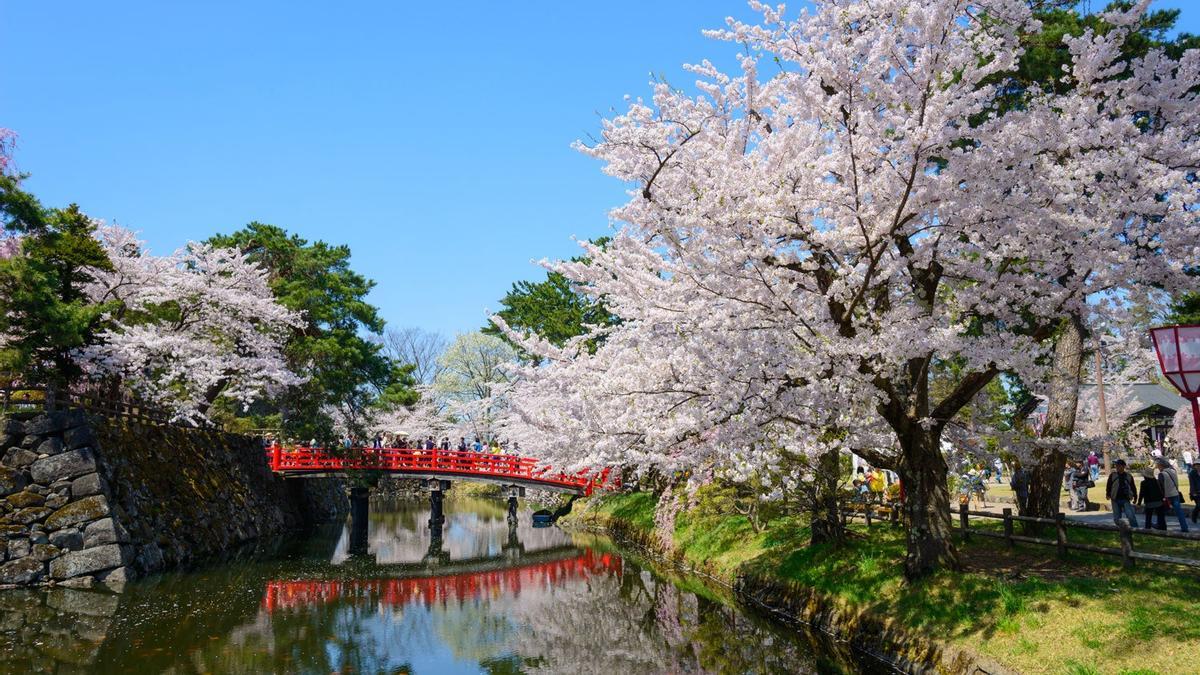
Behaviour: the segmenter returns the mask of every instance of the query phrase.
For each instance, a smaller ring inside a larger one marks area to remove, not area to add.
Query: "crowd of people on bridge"
[[[385,448],[471,452],[510,455],[520,455],[519,442],[496,437],[488,438],[475,437],[470,441],[465,437],[460,437],[455,443],[448,435],[437,439],[431,434],[424,437],[410,437],[406,434],[380,433],[369,439],[363,439],[350,436],[343,436],[336,441],[338,446],[345,449],[358,448],[381,449]],[[315,438],[309,441],[291,442],[283,442],[281,445],[308,448],[319,448],[323,445]],[[264,438],[264,446],[270,446],[281,442],[272,435],[268,434]]]

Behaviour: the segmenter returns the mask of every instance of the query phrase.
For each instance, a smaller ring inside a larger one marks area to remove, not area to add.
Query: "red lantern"
[[[1194,426],[1196,431],[1198,448],[1200,448],[1200,325],[1189,325],[1185,326],[1171,326],[1152,329],[1151,333],[1160,367],[1167,378],[1191,404]]]

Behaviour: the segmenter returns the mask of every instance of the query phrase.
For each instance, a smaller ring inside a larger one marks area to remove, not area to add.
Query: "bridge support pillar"
[[[517,486],[509,486],[507,489],[507,519],[511,528],[517,521],[518,498],[524,495],[524,488]]]
[[[354,555],[364,555],[368,553],[369,490],[365,487],[353,487],[350,492],[351,527],[349,545],[349,554]]]
[[[430,491],[430,505],[431,509],[430,514],[429,527],[432,531],[436,531],[440,537],[440,533],[445,519],[444,515],[443,506],[444,493],[450,486],[450,481],[434,480],[427,481],[427,487]]]

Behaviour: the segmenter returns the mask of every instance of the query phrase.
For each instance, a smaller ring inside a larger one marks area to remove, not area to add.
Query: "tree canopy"
[[[602,300],[596,298],[558,271],[550,270],[542,282],[518,281],[500,301],[502,308],[496,313],[507,325],[516,330],[535,333],[556,346],[564,346],[568,340],[588,333],[593,327],[614,325],[618,319],[605,306]],[[497,336],[509,342],[523,358],[536,358],[521,348],[492,322],[481,329],[485,334]],[[601,238],[592,242],[602,249],[609,239]],[[571,262],[587,264],[588,258],[582,256],[573,258]],[[594,350],[596,343],[592,339],[588,348]]]
[[[303,384],[290,388],[277,400],[277,407],[259,412],[278,412],[285,432],[303,438],[331,439],[334,435],[334,410],[340,410],[343,418],[354,422],[368,407],[382,403],[389,405],[410,404],[418,400],[410,367],[387,358],[379,341],[368,339],[368,335],[381,333],[385,323],[367,297],[375,284],[351,268],[349,247],[317,241],[312,243],[277,226],[254,222],[231,234],[215,236],[208,241],[215,246],[235,248],[268,271],[270,286],[281,305],[302,315],[302,321],[292,332],[284,351],[294,371],[308,377]]]
[[[1187,287],[1181,264],[1198,257],[1196,158],[1200,157],[1199,50],[1186,51],[1176,60],[1158,49],[1130,59],[1122,47],[1145,7],[1106,16],[1111,30],[1064,38],[1073,85],[1063,92],[1023,86],[1019,106],[1004,102],[1005,74],[1018,70],[1023,37],[1037,29],[1025,0],[889,0],[857,4],[827,0],[795,20],[766,5],[757,24],[732,23],[712,36],[748,46],[739,73],[724,73],[707,61],[690,69],[699,77],[696,95],[658,82],[652,96],[605,121],[599,142],[580,149],[604,162],[606,173],[638,187],[613,216],[625,225],[606,248],[584,245],[590,264],[564,263],[556,271],[602,297],[620,321],[594,353],[531,338],[520,343],[550,365],[524,369],[511,399],[523,419],[556,443],[534,448],[543,458],[578,465],[625,464],[680,469],[718,464],[738,473],[773,465],[781,448],[818,453],[837,442],[900,474],[905,486],[909,577],[957,562],[951,538],[942,430],[1003,371],[1036,381],[1046,365],[1039,357],[1064,315],[1115,315],[1123,298]],[[956,364],[939,391],[932,391],[930,374],[938,364]]]
[[[0,257],[0,370],[18,372],[34,383],[64,386],[78,378],[83,372],[72,356],[75,351],[92,342],[102,323],[105,307],[92,302],[85,292],[96,271],[111,269],[107,255],[95,237],[96,223],[73,204],[64,209],[46,208],[32,195],[22,189],[19,176],[0,174],[0,213],[6,236],[8,254]]]

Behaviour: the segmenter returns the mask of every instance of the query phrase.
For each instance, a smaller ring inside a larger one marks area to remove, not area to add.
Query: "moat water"
[[[717,597],[694,580],[666,576],[604,538],[532,526],[529,510],[521,510],[516,527],[509,527],[501,500],[459,498],[446,501],[446,519],[440,540],[429,530],[429,506],[418,502],[373,503],[365,538],[347,523],[197,570],[159,575],[127,585],[122,594],[61,589],[0,591],[0,671],[16,673],[67,672],[130,673],[418,673],[422,674],[597,673],[794,673],[878,671],[879,666],[839,659],[819,636],[771,622]]]

